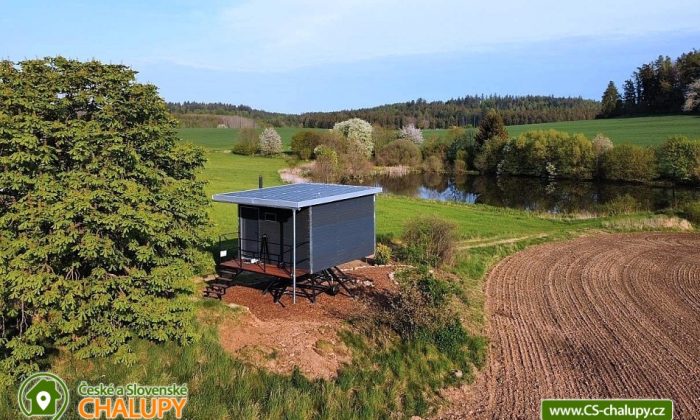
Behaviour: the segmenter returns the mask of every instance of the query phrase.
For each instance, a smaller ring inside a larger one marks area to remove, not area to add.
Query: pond
[[[378,176],[362,184],[381,186],[385,191],[393,194],[445,201],[454,201],[470,203],[481,203],[495,206],[513,208],[539,212],[562,213],[593,212],[600,206],[618,197],[628,194],[636,199],[642,208],[650,210],[661,210],[669,208],[679,208],[689,201],[700,200],[700,188],[686,187],[675,187],[564,180],[549,181],[537,178],[515,177],[496,177],[469,175],[459,176],[428,173],[414,173],[400,177]]]

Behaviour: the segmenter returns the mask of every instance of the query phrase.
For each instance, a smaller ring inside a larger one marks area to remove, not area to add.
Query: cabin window
[[[266,212],[264,214],[264,220],[267,221],[277,221],[277,217],[276,213]]]

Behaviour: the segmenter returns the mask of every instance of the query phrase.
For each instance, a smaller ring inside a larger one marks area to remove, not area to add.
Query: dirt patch
[[[676,418],[694,418],[700,409],[700,234],[654,234],[601,235],[534,247],[507,258],[496,266],[488,277],[486,286],[488,327],[490,344],[487,366],[472,386],[445,391],[452,405],[440,418],[538,418],[541,398],[671,398],[675,402]]]
[[[356,262],[344,267],[344,272],[355,281],[351,288],[354,298],[344,293],[333,296],[322,294],[316,298],[316,303],[311,303],[308,299],[297,297],[297,303],[293,305],[291,296],[283,296],[278,304],[270,294],[261,294],[268,279],[252,276],[244,277],[239,285],[229,288],[223,299],[227,304],[247,307],[246,314],[234,320],[225,318],[218,326],[221,343],[225,349],[252,364],[280,373],[289,374],[296,365],[307,376],[313,378],[333,378],[341,366],[351,360],[350,353],[337,333],[345,328],[351,328],[347,321],[365,315],[390,294],[398,289],[392,279],[393,267],[370,267]]]

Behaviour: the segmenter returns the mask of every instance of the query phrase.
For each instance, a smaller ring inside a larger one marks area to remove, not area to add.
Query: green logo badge
[[[36,417],[34,416],[49,417],[52,419],[58,419],[67,411],[69,400],[69,391],[67,385],[60,377],[48,372],[38,372],[27,377],[20,386],[18,393],[18,404],[21,411],[26,417]]]

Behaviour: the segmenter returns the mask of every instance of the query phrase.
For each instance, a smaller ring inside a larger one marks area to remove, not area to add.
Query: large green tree
[[[129,343],[132,338],[187,341],[192,337],[191,277],[195,263],[201,260],[208,221],[202,183],[194,178],[204,162],[202,150],[175,142],[175,123],[154,86],[135,82],[135,72],[126,66],[68,60],[60,57],[18,62],[2,61],[0,65],[0,230],[0,383],[38,368],[42,359],[52,349],[64,349],[84,358],[115,353],[124,361],[131,359]]]

